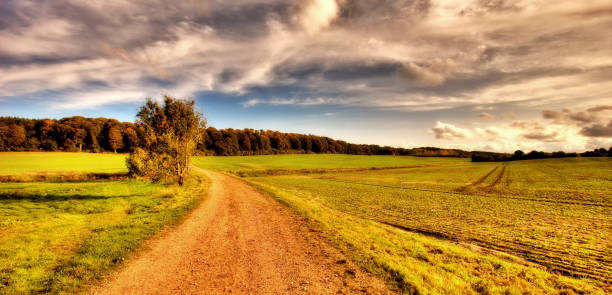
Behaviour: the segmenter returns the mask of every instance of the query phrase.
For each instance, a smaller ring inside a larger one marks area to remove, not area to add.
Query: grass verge
[[[13,294],[50,293],[55,294],[80,292],[107,274],[124,260],[146,240],[165,227],[176,224],[202,200],[208,186],[208,180],[202,175],[193,173],[184,187],[159,185],[137,180],[68,182],[64,183],[34,182],[30,183],[0,183],[0,294]]]

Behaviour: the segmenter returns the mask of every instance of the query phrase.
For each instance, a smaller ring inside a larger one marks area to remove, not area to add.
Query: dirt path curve
[[[212,179],[208,198],[177,228],[150,242],[149,249],[144,251],[93,292],[99,294],[351,294],[359,293],[384,294],[390,293],[381,281],[365,274],[316,234],[309,230],[302,219],[269,197],[263,195],[247,184],[237,179],[215,172],[200,170]]]

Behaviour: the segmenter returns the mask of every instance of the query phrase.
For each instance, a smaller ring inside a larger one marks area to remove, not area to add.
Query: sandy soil
[[[382,282],[364,273],[316,233],[308,229],[304,220],[268,196],[263,195],[247,184],[237,179],[218,173],[201,170],[211,178],[212,182],[208,197],[182,224],[148,243],[148,250],[143,251],[92,292],[96,294],[357,294],[361,293],[376,294],[391,294]]]

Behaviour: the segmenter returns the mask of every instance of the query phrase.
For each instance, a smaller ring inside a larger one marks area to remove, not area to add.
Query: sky
[[[116,118],[123,121],[134,121],[136,112],[146,98],[159,99],[164,95],[196,100],[196,108],[206,115],[209,125],[219,128],[254,128],[322,135],[351,142],[407,147],[430,146],[508,152],[516,150],[577,151],[612,146],[612,2],[608,0],[577,1],[573,0],[306,0],[199,0],[177,1],[149,0],[56,0],[52,1],[6,0],[0,1],[0,115],[34,118],[58,118],[75,115]]]

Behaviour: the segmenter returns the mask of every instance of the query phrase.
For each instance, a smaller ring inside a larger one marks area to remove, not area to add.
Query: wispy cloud
[[[522,107],[514,112],[520,117],[532,110],[551,110],[550,118],[537,120],[555,126],[539,131],[521,130],[511,126],[500,127],[499,134],[506,130],[516,133],[510,140],[538,141],[552,147],[552,142],[586,146],[590,140],[605,138],[610,122],[605,120],[612,91],[612,38],[608,35],[612,22],[610,0],[575,1],[561,0],[552,5],[541,1],[452,1],[436,0],[414,1],[393,0],[377,1],[321,0],[145,1],[46,1],[20,0],[0,2],[0,108],[15,100],[40,100],[46,93],[53,93],[53,108],[78,110],[135,101],[168,93],[182,97],[192,97],[202,92],[239,97],[238,108],[254,110],[263,105],[282,107],[322,106],[356,108],[367,111],[431,112],[448,109],[471,109],[467,116],[485,131],[504,120],[515,120],[502,108],[509,104]],[[447,131],[463,126],[448,118],[425,119],[418,131],[426,136],[431,127],[440,129],[440,138],[462,137]],[[578,137],[567,136],[568,131],[552,129],[566,125]],[[587,108],[579,112],[564,112],[563,108],[574,109],[578,105]],[[467,129],[464,139],[478,131]]]
[[[301,88],[305,96],[316,97],[319,91],[330,97],[343,97],[353,105],[388,105],[421,107],[431,99],[441,108],[473,103],[490,104],[511,101],[553,101],[573,99],[596,101],[609,96],[612,82],[604,78],[612,73],[611,39],[605,33],[612,23],[612,15],[589,13],[610,8],[609,1],[591,1],[578,5],[573,1],[561,1],[552,6],[535,1],[505,2],[473,1],[385,1],[378,4],[340,0],[260,1],[205,2],[170,3],[163,1],[149,1],[145,7],[133,1],[92,2],[56,1],[42,3],[26,0],[3,2],[0,35],[1,97],[16,96],[48,90],[62,90],[69,96],[73,88],[83,93],[92,81],[106,84],[109,91],[126,90],[138,87],[159,93],[176,91],[188,96],[203,91],[249,94],[251,87],[270,87],[282,85]],[[330,72],[346,76],[344,80],[329,79]],[[360,75],[352,75],[355,64],[361,64]],[[370,103],[373,93],[378,104]]]
[[[253,98],[246,101],[242,103],[242,106],[246,108],[251,107],[258,105],[292,105],[309,106],[331,104],[341,104],[342,101],[329,98],[317,97],[319,98],[304,98],[300,99],[292,98],[283,98],[261,99]]]

